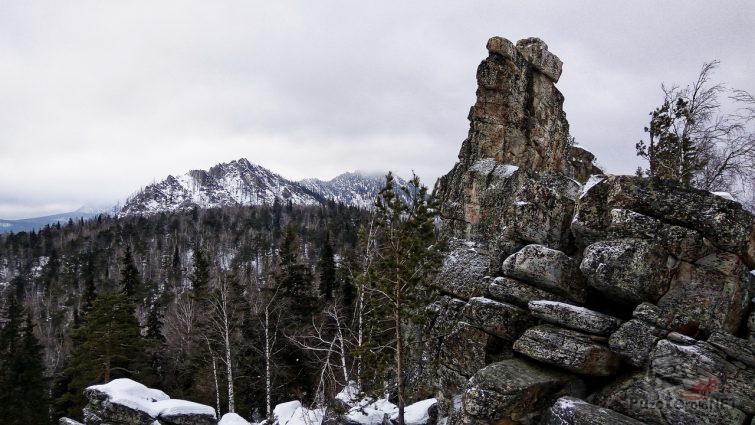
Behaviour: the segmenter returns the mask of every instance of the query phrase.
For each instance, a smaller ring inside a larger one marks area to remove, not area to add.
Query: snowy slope
[[[329,181],[325,181],[317,179],[309,179],[301,180],[299,183],[313,191],[321,194],[324,198],[359,208],[368,209],[374,206],[375,199],[380,190],[385,186],[385,175],[371,174],[360,172],[347,172],[336,177]],[[396,187],[404,186],[408,183],[403,179],[395,176]],[[402,192],[397,191],[405,202],[409,200]]]
[[[314,179],[307,179],[297,182],[286,179],[261,166],[250,163],[247,159],[242,159],[216,165],[208,170],[193,170],[179,176],[169,176],[162,181],[151,184],[126,201],[118,214],[119,216],[148,215],[164,212],[186,211],[195,208],[211,208],[237,206],[272,205],[276,199],[282,204],[305,205],[319,205],[329,200],[364,209],[372,208],[376,196],[385,183],[385,176],[358,172],[342,174],[329,181]],[[397,186],[407,184],[403,179],[396,178]]]

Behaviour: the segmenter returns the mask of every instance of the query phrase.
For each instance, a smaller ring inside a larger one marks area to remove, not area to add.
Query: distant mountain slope
[[[118,216],[147,215],[163,212],[185,211],[194,208],[212,208],[234,206],[271,205],[277,200],[283,204],[291,203],[295,205],[317,205],[330,200],[361,208],[372,208],[375,197],[384,184],[384,176],[359,172],[342,174],[331,180],[307,179],[297,182],[289,180],[263,167],[251,163],[246,159],[241,159],[216,165],[208,170],[193,170],[181,176],[169,176],[162,181],[149,185],[127,200],[119,212]],[[407,184],[403,179],[397,178],[397,184]]]
[[[0,233],[16,233],[26,231],[38,230],[42,228],[46,225],[52,225],[56,223],[64,224],[71,220],[88,219],[96,216],[102,212],[90,209],[86,207],[83,207],[78,210],[71,212],[39,217],[12,220],[0,219]]]

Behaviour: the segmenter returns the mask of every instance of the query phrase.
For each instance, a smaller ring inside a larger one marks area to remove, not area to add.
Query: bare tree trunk
[[[223,333],[223,338],[225,353],[225,360],[227,373],[228,393],[228,413],[235,413],[234,390],[231,344],[230,337],[231,328],[229,313],[229,301],[228,299],[230,290],[227,286],[227,282],[224,282],[224,286],[221,290],[221,306]]]
[[[216,391],[216,411],[219,418],[221,414],[221,413],[219,389],[218,376],[217,374],[216,359],[214,355],[212,357],[212,361],[214,381]]]
[[[396,333],[396,365],[397,371],[396,375],[397,383],[398,407],[398,425],[404,425],[404,411],[405,405],[404,382],[404,354],[403,339],[401,323],[402,320],[400,307],[401,309],[400,299],[397,299],[396,305],[396,309],[394,313],[394,317]]]
[[[269,303],[265,308],[264,314],[265,318],[265,325],[264,329],[265,333],[265,380],[266,402],[266,416],[270,419],[272,414],[271,397],[272,388],[271,381],[271,353],[272,349],[271,344],[269,322],[270,320]]]
[[[230,333],[226,332],[225,339],[227,373],[228,385],[228,413],[235,413],[234,389],[232,360],[229,334]]]
[[[219,385],[217,371],[216,363],[216,359],[211,348],[210,341],[206,339],[207,344],[210,355],[212,360],[212,364],[214,383],[215,387],[216,399],[216,413],[219,418],[221,415],[221,410],[219,390]]]
[[[364,287],[359,287],[358,319],[357,342],[357,346],[359,350],[363,347],[364,341],[364,316],[363,312],[364,308]],[[360,392],[362,389],[362,356],[361,351],[359,351],[359,355],[356,357],[357,369],[356,373],[357,375],[357,386]]]
[[[337,335],[337,339],[340,353],[341,361],[341,367],[343,375],[345,385],[349,385],[349,377],[347,365],[347,361],[346,357],[347,355],[344,341],[343,330],[341,326],[341,322],[335,302],[333,308],[334,317],[336,322]]]

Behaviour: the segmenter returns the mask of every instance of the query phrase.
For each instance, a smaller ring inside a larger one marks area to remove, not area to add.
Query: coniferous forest
[[[395,370],[396,352],[404,363],[411,350],[395,342],[409,343],[410,316],[419,310],[417,291],[394,291],[387,270],[398,276],[409,276],[411,288],[420,288],[425,275],[417,270],[437,268],[438,257],[426,254],[436,238],[433,210],[426,189],[406,193],[414,199],[409,206],[395,194],[391,175],[375,209],[369,211],[330,202],[316,207],[275,204],[262,206],[215,209],[195,209],[181,213],[115,218],[105,215],[0,237],[0,269],[10,283],[2,288],[0,358],[3,374],[0,384],[0,423],[52,424],[60,417],[81,418],[85,387],[126,377],[183,398],[214,406],[220,413],[233,412],[258,419],[269,417],[275,404],[294,399],[322,405],[351,381],[379,395],[395,382],[388,371]]]

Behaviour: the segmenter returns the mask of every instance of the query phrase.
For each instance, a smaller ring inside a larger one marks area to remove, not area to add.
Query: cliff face
[[[710,423],[746,423],[755,413],[755,316],[751,302],[755,289],[755,217],[737,203],[703,191],[683,189],[672,182],[628,176],[604,176],[593,166],[591,153],[568,145],[568,124],[562,109],[563,97],[554,86],[561,73],[561,62],[540,39],[529,38],[515,44],[496,36],[487,43],[489,55],[478,68],[477,102],[470,112],[470,136],[463,142],[457,165],[439,183],[444,232],[451,238],[451,249],[436,282],[441,294],[427,309],[433,318],[423,331],[428,336],[413,380],[418,393],[437,396],[442,416],[448,416],[450,424],[527,424],[650,423],[673,424]]]

